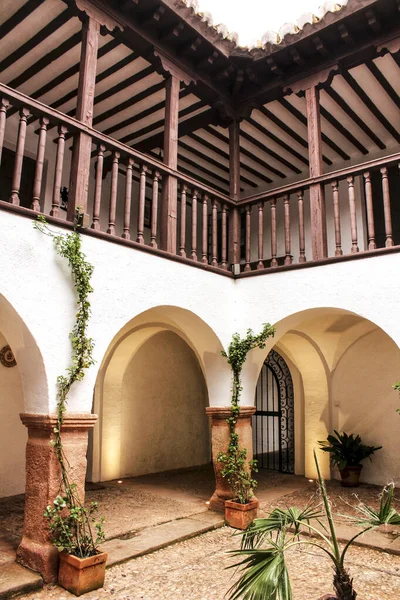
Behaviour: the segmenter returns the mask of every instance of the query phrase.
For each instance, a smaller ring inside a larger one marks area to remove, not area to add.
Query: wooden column
[[[76,119],[88,126],[92,125],[97,60],[98,40],[100,24],[91,17],[87,17],[83,24],[77,100]],[[67,219],[73,222],[77,207],[81,206],[84,213],[86,212],[87,203],[92,142],[91,136],[83,132],[79,132],[75,135],[73,144],[71,164]]]
[[[101,199],[102,191],[103,166],[104,158],[104,153],[106,149],[106,146],[102,144],[99,144],[98,149],[96,166],[95,171],[95,187],[93,209],[93,219],[92,223],[91,228],[95,230],[100,230],[100,224],[99,220],[100,216]]]
[[[388,247],[392,247],[394,244],[392,234],[392,220],[391,215],[390,196],[388,176],[388,171],[386,166],[380,169],[382,181],[382,187],[383,199],[384,211],[385,233],[386,237],[385,246]]]
[[[19,112],[20,117],[17,142],[15,154],[14,170],[13,173],[11,195],[9,200],[10,204],[19,205],[19,194],[21,181],[23,161],[26,136],[27,120],[30,115],[28,108],[22,107]]]
[[[10,104],[7,98],[1,98],[0,103],[0,163],[1,165],[1,160],[3,147],[5,130],[7,114],[8,109],[10,106]]]
[[[127,163],[126,169],[125,192],[124,217],[124,224],[123,229],[122,238],[126,239],[130,239],[130,233],[131,211],[132,189],[132,175],[134,162],[133,158],[129,157]]]
[[[40,121],[40,127],[38,137],[38,143],[36,159],[32,201],[31,208],[36,211],[40,211],[40,196],[42,184],[42,179],[44,163],[47,129],[49,122],[49,118],[41,116]]]
[[[302,190],[297,191],[298,205],[299,231],[299,263],[306,263],[305,246],[305,239],[304,216],[304,191]]]
[[[158,247],[156,237],[157,239],[157,232],[158,210],[158,203],[159,181],[161,177],[160,173],[154,170],[153,175],[152,196],[151,219],[151,241],[150,243],[151,247],[156,248]]]
[[[264,202],[260,201],[258,204],[258,259],[257,270],[264,269],[264,264],[263,260],[264,256],[264,216],[263,212],[264,206]]]
[[[373,202],[372,187],[370,175],[369,171],[363,174],[365,182],[365,192],[367,212],[368,238],[368,249],[371,250],[376,249],[375,232],[375,226],[373,208]]]
[[[332,182],[333,207],[334,215],[335,241],[335,256],[339,256],[343,254],[341,246],[341,237],[340,214],[339,187],[338,180]]]
[[[319,91],[316,87],[312,87],[306,90],[307,121],[308,127],[309,163],[310,177],[316,177],[322,175],[323,170],[322,163],[322,148],[320,118],[319,95]],[[325,201],[324,188],[322,184],[312,184],[310,188],[311,237],[312,241],[312,251],[314,260],[327,257],[327,241]]]
[[[240,122],[234,119],[229,126],[229,165],[230,187],[230,196],[232,200],[237,201],[240,199]],[[238,208],[232,207],[229,212],[229,253],[228,260],[231,265],[240,264],[240,220]]]
[[[181,192],[181,209],[180,232],[180,256],[186,257],[186,219],[187,197],[187,186],[183,184]]]
[[[163,159],[165,164],[172,169],[177,169],[178,142],[179,93],[180,87],[180,80],[174,75],[170,75],[166,83],[166,97],[165,116],[164,139],[164,152]],[[161,247],[168,252],[176,255],[177,243],[177,180],[175,176],[167,175],[164,180],[162,192],[161,227]]]

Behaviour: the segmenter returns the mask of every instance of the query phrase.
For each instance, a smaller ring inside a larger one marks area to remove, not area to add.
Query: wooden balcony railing
[[[88,191],[82,201],[85,214],[85,226],[93,235],[157,252],[164,251],[163,242],[170,231],[166,232],[166,220],[175,227],[173,255],[182,261],[226,272],[230,270],[228,248],[235,244],[241,247],[241,270],[246,273],[286,267],[295,264],[313,264],[314,243],[316,235],[310,210],[310,188],[320,185],[324,193],[326,218],[321,219],[327,249],[325,259],[389,248],[400,243],[400,210],[398,206],[400,153],[301,181],[236,201],[151,157],[135,150],[70,117],[0,83],[0,164],[6,153],[13,158],[7,198],[3,187],[0,191],[1,208],[20,205],[24,190],[23,205],[28,214],[42,213],[61,223],[72,219],[73,211],[67,210],[65,190],[71,186],[71,156],[77,136],[84,134],[90,139],[92,153]],[[165,195],[172,186],[164,185],[169,177],[177,180],[176,214],[164,215]],[[30,188],[26,191],[26,162],[30,156],[32,169]],[[235,226],[238,210],[241,215],[241,230]],[[230,210],[235,218],[229,219]]]
[[[168,167],[160,161],[139,152],[103,134],[60,112],[5,86],[0,83],[0,166],[5,132],[9,141],[8,125],[14,136],[15,154],[10,195],[0,199],[15,205],[20,205],[21,181],[28,132],[29,139],[36,138],[34,178],[29,202],[25,202],[25,207],[65,221],[69,219],[61,189],[70,187],[70,167],[75,134],[82,133],[90,136],[92,144],[91,172],[87,199],[82,202],[86,216],[85,222],[93,231],[103,233],[155,249],[160,248],[164,225],[161,207],[165,180],[169,177],[177,178],[178,185],[177,212],[175,216],[177,239],[175,254],[190,261],[227,271],[228,267],[227,249],[228,245],[227,213],[232,202],[229,197],[194,179]],[[44,188],[44,166],[53,173],[51,190]]]
[[[298,182],[242,199],[238,204],[245,216],[245,239],[242,271],[246,272],[299,263],[313,262],[312,255],[313,235],[309,202],[309,190],[312,185],[320,184],[324,190],[327,236],[327,249],[326,258],[357,254],[361,252],[393,247],[396,243],[393,236],[392,215],[395,214],[398,225],[400,214],[397,195],[400,189],[400,152],[389,156]],[[377,224],[381,231],[379,245],[376,238]],[[397,244],[400,244],[400,231],[397,231]],[[380,220],[376,223],[377,215]]]

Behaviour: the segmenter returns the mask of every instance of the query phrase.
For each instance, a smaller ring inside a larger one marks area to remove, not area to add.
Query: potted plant
[[[314,456],[318,474],[318,481],[323,505],[307,506],[304,510],[297,507],[273,510],[268,518],[256,519],[242,535],[241,549],[232,551],[233,555],[240,556],[241,562],[229,568],[241,568],[242,572],[239,579],[228,592],[230,600],[293,600],[292,591],[285,557],[286,551],[301,544],[316,546],[322,549],[331,560],[333,565],[333,583],[334,593],[323,594],[318,600],[355,600],[358,596],[353,586],[353,580],[345,565],[345,560],[348,550],[357,538],[366,532],[383,524],[400,526],[400,515],[392,506],[394,491],[394,483],[384,489],[381,496],[380,507],[376,510],[362,503],[357,507],[358,515],[347,518],[351,523],[362,528],[341,549],[338,542],[330,502],[320,470],[316,456],[314,451]],[[302,532],[313,538],[300,539]],[[320,521],[324,516],[327,520],[328,528]]]
[[[85,370],[95,363],[92,356],[94,344],[87,334],[87,329],[91,311],[89,297],[93,290],[91,283],[93,267],[87,260],[81,248],[81,238],[79,232],[83,219],[82,209],[77,208],[74,231],[68,234],[55,235],[49,228],[45,216],[39,215],[33,226],[41,232],[52,237],[57,254],[66,259],[71,269],[74,283],[77,293],[77,307],[74,326],[70,335],[72,354],[71,363],[66,373],[57,377],[57,422],[54,431],[54,438],[51,442],[59,464],[61,473],[60,490],[52,505],[48,505],[44,514],[49,520],[49,526],[52,542],[60,552],[60,563],[58,577],[58,583],[76,596],[103,587],[107,554],[99,550],[98,546],[104,539],[103,518],[96,520],[97,503],[92,503],[87,509],[81,500],[74,482],[70,481],[68,460],[65,456],[62,437],[62,428],[67,407],[68,395],[73,384],[84,379]]]
[[[247,449],[239,449],[239,438],[237,432],[231,436],[227,454],[220,453],[217,460],[223,464],[222,476],[227,479],[231,490],[234,495],[234,499],[225,501],[225,522],[232,527],[244,530],[257,516],[259,502],[255,497],[253,492],[257,485],[256,480],[252,478],[252,472],[257,472],[257,461],[247,461]]]
[[[239,401],[241,390],[241,372],[249,351],[254,348],[264,349],[267,338],[274,336],[275,329],[269,324],[264,324],[261,334],[255,335],[250,328],[243,339],[236,332],[233,336],[227,352],[222,351],[222,355],[226,358],[232,370],[232,382],[231,415],[227,420],[230,431],[230,441],[226,453],[220,451],[217,460],[224,465],[221,474],[227,480],[233,496],[232,500],[225,501],[225,520],[230,526],[240,529],[246,529],[255,517],[256,518],[259,504],[253,493],[257,483],[252,477],[252,472],[257,472],[257,461],[247,459],[247,449],[239,447],[239,436],[236,431],[236,426],[240,413]]]
[[[376,451],[382,448],[382,446],[376,447],[370,446],[363,444],[360,436],[352,434],[340,433],[335,430],[335,435],[328,435],[327,440],[319,442],[322,451],[330,453],[331,464],[338,466],[341,476],[343,487],[358,487],[360,475],[362,468],[361,461],[371,457]]]
[[[53,502],[53,506],[48,505],[44,514],[49,520],[49,526],[53,543],[60,552],[60,560],[58,576],[58,584],[78,596],[88,592],[102,587],[104,583],[107,553],[99,551],[98,545],[104,540],[103,517],[97,521],[94,515],[98,507],[97,502],[92,502],[88,508],[81,504],[76,494],[76,484],[70,484],[64,496],[59,495]]]

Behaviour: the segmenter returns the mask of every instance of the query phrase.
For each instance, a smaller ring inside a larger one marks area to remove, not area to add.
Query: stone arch
[[[300,430],[304,439],[303,448],[296,447],[296,473],[303,472],[308,478],[316,476],[313,459],[313,449],[318,446],[317,442],[335,428],[343,429],[348,426],[356,433],[360,433],[367,443],[379,445],[384,441],[374,437],[373,426],[377,419],[382,419],[376,404],[370,399],[368,405],[370,427],[361,427],[357,421],[355,406],[347,402],[348,415],[339,407],[345,404],[345,391],[338,383],[343,380],[352,381],[354,390],[363,389],[362,361],[367,359],[366,347],[371,336],[379,338],[379,347],[386,348],[387,363],[391,362],[391,369],[386,370],[386,388],[382,388],[382,395],[390,397],[389,404],[394,412],[398,402],[397,394],[390,387],[397,378],[395,366],[398,362],[399,348],[392,338],[375,323],[353,312],[336,308],[318,308],[304,311],[291,315],[276,324],[276,334],[263,351],[253,350],[244,369],[244,404],[250,404],[261,367],[272,346],[289,359],[298,370],[300,377],[297,383],[304,397],[304,414],[300,423],[296,418],[296,436]],[[376,469],[366,468],[366,480],[380,484],[384,472],[386,478],[400,477],[400,473],[388,467],[400,449],[397,434],[393,430],[387,443],[388,453],[376,460]],[[331,476],[328,458],[323,454],[320,459],[325,478]],[[370,343],[369,366],[364,368],[365,375],[371,376],[372,347]],[[304,463],[300,470],[302,450],[304,454]],[[380,384],[375,381],[376,391]],[[334,478],[339,475],[333,471]],[[357,361],[360,368],[356,369]]]
[[[96,481],[118,477],[129,474],[124,466],[124,457],[126,450],[123,446],[125,434],[124,414],[127,414],[126,392],[127,380],[132,389],[141,381],[144,386],[145,377],[140,372],[136,372],[136,378],[132,380],[132,374],[135,370],[135,364],[144,364],[145,370],[154,368],[148,356],[150,349],[154,356],[161,356],[156,341],[161,342],[165,347],[165,361],[171,361],[165,345],[169,344],[176,357],[178,369],[183,369],[185,364],[191,375],[182,382],[189,394],[199,402],[193,382],[197,380],[197,387],[203,389],[206,400],[200,412],[198,405],[196,409],[203,434],[207,428],[207,463],[209,459],[209,443],[208,424],[205,416],[205,406],[209,404],[217,405],[224,402],[228,396],[230,385],[230,371],[225,361],[221,355],[222,345],[213,331],[205,322],[190,311],[172,306],[164,306],[150,309],[134,318],[121,329],[110,344],[101,364],[95,388],[94,411],[99,414],[99,423],[95,429],[93,443],[93,453],[89,462],[89,478]],[[149,380],[146,388],[136,392],[136,397],[146,395],[154,382]],[[170,386],[175,385],[173,375],[165,372],[163,376]],[[192,425],[193,442],[196,437],[201,438],[200,432]],[[181,410],[185,412],[189,404],[181,403]],[[179,468],[178,464],[171,460],[171,468]],[[188,412],[186,418],[187,423],[191,420],[191,416]],[[168,398],[164,397],[164,402],[169,402]],[[182,417],[177,416],[177,424]],[[192,453],[194,461],[197,453]],[[141,462],[137,454],[137,463]],[[181,460],[183,466],[196,466],[184,464]],[[187,455],[191,454],[188,448]]]
[[[9,345],[15,358],[15,365],[4,357],[3,362],[0,366],[0,458],[0,496],[8,496],[23,493],[25,489],[25,449],[27,438],[27,431],[19,417],[19,413],[43,411],[44,403],[47,397],[47,383],[43,361],[40,351],[24,321],[4,296],[0,294],[0,351]]]

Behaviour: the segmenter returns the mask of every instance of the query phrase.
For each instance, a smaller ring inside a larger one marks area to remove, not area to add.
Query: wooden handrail
[[[181,182],[187,185],[192,189],[195,189],[220,200],[230,205],[235,205],[235,202],[231,200],[229,196],[217,191],[211,187],[197,181],[197,180],[178,171],[168,167],[162,162],[138,151],[122,143],[117,140],[102,133],[63,113],[44,104],[0,82],[0,96],[4,97],[11,101],[29,108],[31,114],[39,117],[45,115],[57,124],[67,126],[69,132],[82,132],[92,137],[94,143],[103,144],[115,151],[120,152],[134,159],[136,164],[140,166],[144,164],[153,170],[157,171],[165,175],[171,175],[175,177]]]
[[[336,170],[326,174],[316,177],[304,179],[293,183],[282,186],[243,198],[238,202],[238,206],[243,206],[249,204],[254,204],[264,200],[280,197],[292,192],[306,188],[313,184],[330,182],[343,179],[351,175],[357,175],[369,170],[396,163],[400,163],[400,152],[398,152],[384,157]]]

